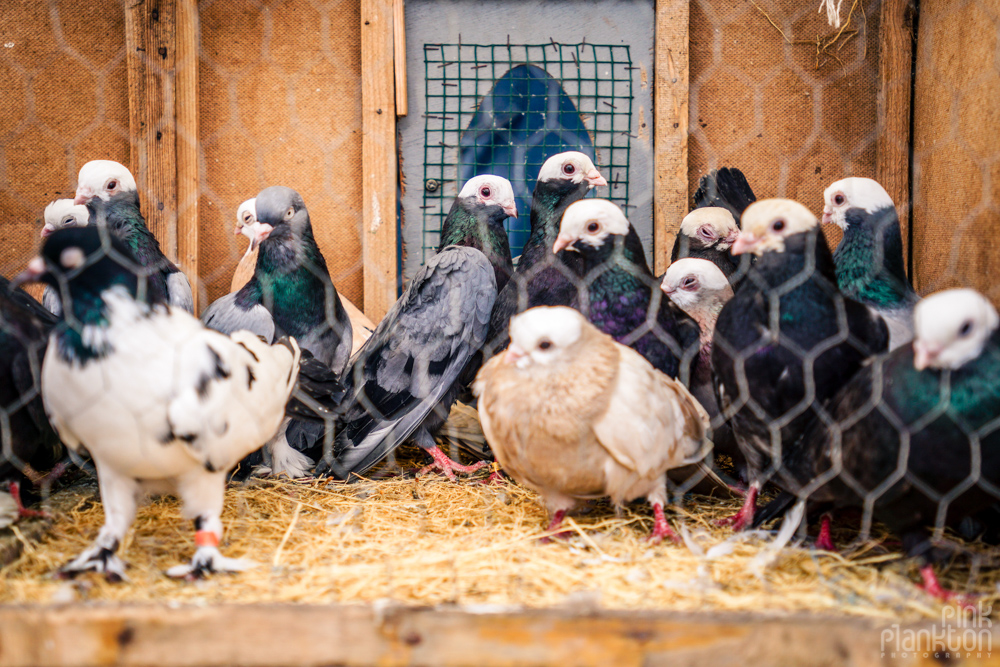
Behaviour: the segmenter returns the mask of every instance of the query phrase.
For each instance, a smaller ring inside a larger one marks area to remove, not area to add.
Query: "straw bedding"
[[[803,611],[846,614],[892,621],[940,616],[938,605],[915,586],[915,565],[899,558],[898,543],[877,527],[871,539],[837,555],[809,549],[810,541],[779,550],[771,563],[762,563],[773,535],[739,538],[711,522],[736,510],[740,499],[691,496],[673,512],[672,523],[688,530],[690,543],[650,545],[645,542],[653,523],[647,508],[638,502],[617,514],[608,504],[591,503],[567,522],[574,536],[543,545],[546,516],[533,493],[509,481],[486,485],[486,474],[454,483],[434,475],[406,475],[351,484],[252,478],[247,484],[232,484],[225,500],[223,554],[257,561],[252,571],[189,583],[167,579],[162,571],[190,557],[193,551],[191,523],[180,519],[178,502],[171,498],[156,499],[142,508],[120,552],[130,566],[128,583],[113,585],[92,574],[67,583],[50,575],[93,540],[104,518],[94,481],[88,477],[56,495],[48,505],[53,518],[47,534],[36,543],[26,536],[23,554],[0,572],[0,603],[95,601],[196,603],[247,602],[359,603],[387,599],[413,605],[571,606],[578,608],[750,611],[775,614]],[[994,567],[970,568],[970,563],[992,565],[985,546],[965,545],[975,557],[959,556],[944,570],[943,584],[996,597],[998,577]],[[841,546],[854,537],[849,530],[835,535]],[[399,462],[405,470],[422,460],[418,451],[412,460]]]

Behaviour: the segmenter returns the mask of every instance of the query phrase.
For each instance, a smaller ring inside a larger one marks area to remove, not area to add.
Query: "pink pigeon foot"
[[[654,528],[652,533],[649,538],[649,543],[654,544],[659,543],[665,538],[675,542],[681,541],[669,525],[665,517],[663,506],[659,503],[653,503],[652,506],[654,514]]]
[[[17,510],[19,518],[43,518],[47,519],[52,518],[50,514],[42,510],[36,510],[25,508],[20,497],[19,486],[19,482],[11,481],[9,484],[9,492],[14,500]]]
[[[559,510],[555,512],[545,532],[550,532],[559,528],[566,514],[566,510]],[[546,544],[552,542],[552,538],[561,539],[567,538],[573,533],[570,531],[562,531],[549,536],[543,537],[540,541]]]
[[[821,524],[819,534],[815,542],[815,548],[833,552],[837,552],[838,550],[832,538],[831,531],[831,525],[832,521],[829,514],[824,514],[821,519]]]
[[[417,474],[422,475],[436,469],[448,477],[451,481],[458,481],[454,472],[469,473],[474,472],[488,465],[488,461],[481,461],[475,464],[468,466],[459,463],[451,459],[441,451],[439,447],[435,446],[426,450],[432,457],[434,461],[420,470]]]
[[[756,502],[758,491],[756,486],[751,485],[747,491],[743,505],[739,511],[732,516],[721,519],[716,522],[716,525],[723,526],[731,526],[734,531],[740,531],[752,524],[756,508]]]

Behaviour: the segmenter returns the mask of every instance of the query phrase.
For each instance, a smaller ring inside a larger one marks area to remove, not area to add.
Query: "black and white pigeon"
[[[828,403],[829,420],[816,420],[805,433],[801,442],[784,457],[783,485],[787,490],[760,511],[760,523],[781,514],[798,499],[807,499],[811,513],[852,506],[863,510],[863,524],[870,527],[872,519],[883,522],[901,538],[907,555],[922,559],[921,573],[926,591],[943,600],[950,595],[938,582],[932,565],[949,553],[931,543],[929,527],[958,529],[963,520],[997,504],[1000,479],[1000,318],[990,301],[971,289],[954,289],[933,294],[915,305],[915,339],[860,370]]]
[[[488,354],[493,354],[505,348],[509,341],[508,322],[514,314],[535,306],[575,306],[578,293],[575,278],[579,274],[581,258],[572,254],[556,257],[551,250],[558,234],[562,214],[570,204],[581,199],[593,188],[607,185],[607,181],[599,172],[589,157],[579,152],[569,151],[552,156],[543,163],[532,197],[530,220],[531,233],[522,251],[512,278],[500,291],[490,321]]]
[[[94,160],[87,163],[80,169],[74,204],[84,205],[88,208],[90,224],[105,226],[123,241],[143,269],[140,283],[141,289],[150,291],[156,300],[166,299],[170,305],[192,312],[194,307],[191,286],[186,276],[164,255],[156,238],[149,229],[141,212],[135,179],[129,170],[122,164],[108,160]]]
[[[343,381],[349,391],[331,462],[321,466],[341,478],[364,473],[409,438],[432,456],[432,465],[453,480],[456,472],[473,472],[485,464],[466,466],[452,460],[437,446],[433,436],[444,423],[456,398],[470,386],[482,363],[481,349],[485,343],[490,316],[497,296],[497,281],[509,276],[510,256],[503,224],[508,215],[517,215],[513,190],[508,180],[496,175],[480,175],[468,180],[453,203],[440,235],[443,246],[412,279],[408,287],[355,357]]]
[[[7,417],[0,421],[0,442],[3,446],[0,461],[0,480],[7,483],[17,517],[36,516],[39,512],[25,509],[26,494],[62,461],[65,449],[46,417],[41,396],[41,371],[49,334],[57,319],[24,291],[12,287],[6,278],[0,277],[0,408]]]
[[[838,284],[842,292],[868,306],[884,318],[890,330],[890,349],[894,349],[910,341],[913,334],[913,309],[919,299],[906,275],[900,226],[897,211],[891,197],[877,181],[868,178],[850,177],[833,183],[824,192],[825,206],[822,221],[835,224],[845,232],[834,254]]]
[[[673,378],[688,379],[688,373],[681,373],[682,365],[687,367],[698,350],[698,327],[692,319],[664,295],[656,278],[649,268],[640,238],[622,210],[615,203],[602,199],[584,199],[571,204],[562,216],[558,235],[553,245],[553,253],[576,254],[583,260],[577,276],[581,289],[577,308],[601,331],[638,352],[655,368]]]
[[[137,503],[143,493],[175,493],[183,502],[183,516],[195,521],[197,549],[191,563],[168,570],[171,576],[192,576],[214,571],[243,570],[248,564],[221,556],[218,547],[222,534],[221,514],[228,470],[273,435],[282,420],[295,384],[300,349],[292,338],[271,347],[249,331],[226,336],[207,329],[186,311],[155,300],[141,300],[135,271],[141,267],[123,241],[101,228],[92,226],[54,232],[20,278],[67,286],[66,323],[56,328],[49,340],[42,372],[42,394],[45,410],[63,441],[74,450],[86,449],[95,463],[106,520],[94,543],[60,571],[67,576],[90,570],[104,573],[111,581],[125,578],[125,563],[115,554],[135,516]]]
[[[89,224],[89,211],[84,204],[75,204],[72,199],[57,199],[46,206],[44,213],[44,225],[41,231],[41,238],[46,238],[58,229],[69,227],[85,226]],[[62,301],[57,290],[46,284],[43,293],[42,304],[48,311],[57,316],[62,314]]]
[[[662,280],[661,289],[672,302],[693,318],[700,328],[699,351],[691,370],[689,385],[692,394],[706,410],[711,420],[714,453],[728,456],[739,471],[745,467],[744,458],[737,445],[728,421],[722,417],[716,400],[712,366],[712,349],[716,323],[723,307],[733,298],[734,292],[726,276],[716,264],[709,260],[687,256],[670,264]]]
[[[884,321],[864,306],[838,292],[833,258],[814,215],[796,201],[773,199],[753,203],[743,214],[743,229],[733,248],[734,255],[752,251],[758,258],[735,294],[719,313],[712,348],[712,361],[718,405],[724,417],[728,417],[739,447],[747,461],[750,483],[743,508],[734,516],[723,521],[740,530],[753,521],[758,491],[780,463],[780,453],[788,453],[820,409],[871,356],[887,350],[888,332]]]

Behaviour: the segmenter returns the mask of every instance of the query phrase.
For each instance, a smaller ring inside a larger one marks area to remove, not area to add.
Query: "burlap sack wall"
[[[0,273],[8,277],[18,272],[37,251],[44,207],[53,199],[72,196],[79,167],[89,159],[104,158],[129,163],[127,78],[125,66],[124,10],[119,0],[59,0],[51,4],[34,0],[3,0],[0,4],[0,196]]]
[[[700,176],[713,167],[736,166],[745,172],[758,198],[779,196],[797,199],[819,214],[823,208],[822,192],[829,183],[849,175],[875,177],[876,99],[878,80],[878,0],[860,0],[849,28],[861,27],[861,33],[831,50],[840,59],[824,58],[818,70],[815,45],[788,43],[760,9],[792,40],[811,40],[834,31],[817,11],[818,3],[799,0],[756,0],[756,5],[746,0],[692,0],[690,14],[690,94],[689,187],[693,194]],[[853,0],[844,1],[841,15],[845,20]],[[839,230],[827,229],[833,244],[839,240]]]
[[[1000,123],[1000,47],[1000,0],[969,2],[961,0],[921,0],[914,99],[913,176],[913,259],[916,270],[916,286],[921,293],[959,286],[977,287],[1000,305],[1000,284],[996,272],[1000,267]]]
[[[201,59],[199,70],[200,133],[203,152],[199,239],[200,271],[209,302],[228,292],[235,267],[246,248],[246,239],[233,237],[237,205],[268,185],[284,185],[295,188],[304,198],[319,243],[338,289],[357,305],[363,307],[361,241],[360,3],[354,0],[324,4],[320,10],[306,0],[270,1],[260,8],[243,0],[221,0],[200,5]]]

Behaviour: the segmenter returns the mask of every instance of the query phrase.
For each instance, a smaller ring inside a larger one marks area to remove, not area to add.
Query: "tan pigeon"
[[[505,353],[492,358],[480,371],[475,385],[481,421],[488,442],[503,468],[518,482],[538,492],[552,517],[550,531],[560,524],[566,512],[582,499],[609,496],[616,505],[644,495],[654,508],[655,523],[651,540],[674,537],[662,511],[666,500],[666,470],[701,460],[707,453],[708,415],[682,384],[654,369],[642,356],[599,331],[578,312],[566,307],[535,307],[512,319],[510,326],[511,344]]]

